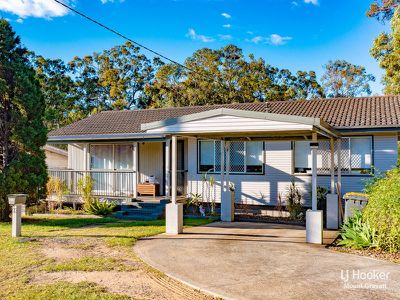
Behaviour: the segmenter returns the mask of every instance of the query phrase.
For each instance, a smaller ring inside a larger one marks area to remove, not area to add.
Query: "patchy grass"
[[[83,257],[81,258],[73,259],[63,262],[51,264],[45,266],[44,270],[48,272],[74,271],[84,271],[88,272],[93,271],[109,271],[113,270],[118,271],[130,271],[135,269],[122,261],[116,258],[104,257]]]
[[[107,292],[105,288],[98,287],[95,283],[83,282],[75,284],[64,282],[59,282],[54,284],[42,285],[35,285],[24,287],[16,294],[10,296],[6,299],[27,299],[32,300],[55,299],[64,299],[79,300],[77,299],[95,300],[99,299],[106,300],[120,300],[131,299],[126,296],[112,294]]]
[[[116,247],[125,251],[126,255],[123,259],[134,258],[134,254],[131,247],[138,239],[165,232],[165,224],[163,220],[151,221],[123,221],[113,218],[85,218],[72,216],[67,218],[59,218],[55,217],[29,217],[23,219],[22,234],[25,239],[11,239],[11,223],[0,223],[0,299],[112,299],[127,299],[127,297],[112,294],[92,283],[71,283],[59,282],[48,284],[39,284],[30,281],[44,270],[49,272],[70,271],[125,271],[134,268],[121,258],[95,256],[74,258],[57,262],[53,259],[46,258],[40,250],[43,241],[55,239],[77,240],[84,238],[99,241],[110,247]],[[186,227],[206,224],[212,221],[203,219],[185,219],[184,223]],[[89,243],[78,243],[65,246],[79,250],[93,249],[93,245]]]

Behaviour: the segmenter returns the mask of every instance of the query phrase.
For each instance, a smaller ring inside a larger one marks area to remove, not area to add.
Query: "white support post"
[[[177,138],[176,136],[172,136],[172,157],[171,162],[172,166],[171,183],[171,191],[172,195],[171,197],[172,203],[176,204],[177,192]]]
[[[172,167],[171,174],[171,201],[173,202],[166,205],[166,234],[177,234],[182,233],[183,229],[183,203],[177,203],[177,136],[172,136],[172,147],[171,169]]]
[[[234,220],[234,200],[232,196],[231,198],[231,194],[229,186],[230,180],[230,143],[228,140],[225,144],[224,150],[226,154],[226,161],[225,159],[226,165],[226,174],[224,182],[221,179],[221,187],[223,187],[223,192],[221,192],[221,219],[222,221],[231,222]],[[223,174],[221,173],[222,178],[223,178]],[[222,161],[222,157],[221,155],[221,159]]]
[[[335,141],[332,137],[330,140],[330,192],[327,196],[326,205],[326,225],[328,229],[338,229],[338,196],[335,192],[335,173],[334,150],[334,145]]]
[[[315,211],[317,210],[317,156],[318,144],[317,137],[316,133],[313,133],[311,146],[312,164],[312,210]]]
[[[318,146],[317,133],[313,132],[312,135],[312,141],[310,145],[311,149],[312,161],[312,210],[308,210],[306,213],[306,242],[308,243],[323,244],[323,210],[317,210],[317,154]]]
[[[133,145],[133,154],[132,152],[133,158],[133,168],[134,172],[133,177],[133,198],[136,199],[137,199],[138,195],[137,189],[137,185],[139,181],[139,176],[138,157],[139,147],[138,142],[134,142]]]
[[[342,161],[341,157],[342,147],[342,139],[339,138],[337,141],[337,155],[338,163],[337,178],[337,182],[338,188],[337,192],[339,199],[338,197],[337,207],[338,205],[339,223],[340,224],[342,223],[341,212],[341,207],[342,187],[341,175],[342,165]]]
[[[221,150],[220,155],[221,155],[220,160],[221,164],[220,169],[220,175],[221,179],[220,184],[221,189],[220,193],[221,209],[221,219],[222,217],[222,203],[224,202],[225,196],[225,141],[221,139],[220,152]]]
[[[83,149],[83,157],[84,161],[83,162],[83,167],[84,171],[87,171],[88,169],[88,144],[84,144]]]
[[[171,170],[170,166],[171,160],[171,141],[170,139],[166,139],[165,146],[165,197],[168,199],[170,199],[171,192],[170,191]]]

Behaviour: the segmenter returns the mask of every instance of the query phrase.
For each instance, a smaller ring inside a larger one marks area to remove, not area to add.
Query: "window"
[[[263,174],[263,142],[249,142],[239,141],[230,143],[230,155],[229,159],[230,163],[230,173]],[[218,173],[221,169],[221,141],[198,141],[198,168],[199,172],[205,172]]]
[[[371,172],[372,162],[372,138],[368,136],[369,137],[358,137],[342,138],[341,149],[341,169],[344,174],[365,174]],[[310,141],[294,141],[294,173],[311,173],[311,169],[312,161],[310,145]],[[329,140],[321,140],[319,143],[319,147],[317,153],[317,168],[319,174],[330,174],[330,144]],[[337,170],[337,147],[335,144],[335,167]]]
[[[126,145],[123,144],[119,145],[90,145],[91,167],[92,170],[133,170],[133,162],[132,145]]]

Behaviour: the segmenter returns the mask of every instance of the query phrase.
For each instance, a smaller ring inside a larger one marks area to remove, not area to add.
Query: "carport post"
[[[327,196],[326,210],[326,225],[328,229],[338,229],[338,196],[335,192],[335,177],[334,170],[335,172],[334,159],[334,145],[335,141],[332,137],[330,140],[330,192]]]
[[[171,139],[166,139],[165,144],[165,197],[168,199],[170,199],[170,186],[171,170],[170,165],[171,153]]]
[[[220,195],[221,207],[221,220],[222,218],[223,212],[222,203],[224,202],[225,194],[225,152],[225,141],[223,140],[221,140],[221,144],[220,148],[221,152],[221,158],[220,156],[221,165],[220,169],[221,181],[220,185],[221,189]]]
[[[317,133],[313,131],[312,136],[312,141],[310,144],[312,159],[312,210],[307,210],[306,215],[306,241],[309,243],[322,244],[323,240],[323,210],[317,210],[317,154],[318,146]]]
[[[221,190],[221,220],[224,221],[228,222],[232,222],[234,218],[234,206],[232,202],[233,200],[230,194],[230,186],[229,188],[230,180],[230,141],[226,141],[224,147],[224,151],[223,153],[226,153],[225,166],[226,164],[226,174],[224,182],[223,183],[221,179],[221,187],[223,187],[223,193]],[[221,161],[222,160],[224,155],[222,153],[221,157]],[[222,172],[221,175],[222,177],[224,172]],[[222,150],[222,146],[221,144],[221,148]]]
[[[139,152],[138,146],[138,142],[134,142],[133,145],[133,154],[132,152],[133,158],[133,168],[134,172],[133,177],[134,175],[133,182],[133,198],[136,199],[137,199],[138,195],[137,190],[137,185],[139,181],[138,178],[139,178],[138,159],[138,150]]]
[[[177,234],[182,233],[183,229],[183,204],[177,202],[177,136],[173,135],[172,138],[172,152],[171,165],[172,169],[171,180],[171,201],[173,202],[166,205],[166,234]]]

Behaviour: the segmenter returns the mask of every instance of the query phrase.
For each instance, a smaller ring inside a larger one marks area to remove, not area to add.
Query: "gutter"
[[[87,142],[94,141],[114,141],[121,140],[119,141],[126,140],[143,140],[141,139],[150,140],[161,140],[165,139],[165,134],[152,134],[140,133],[138,134],[107,134],[85,135],[81,135],[59,136],[48,136],[48,143],[56,144],[59,143],[84,142],[89,141]]]

